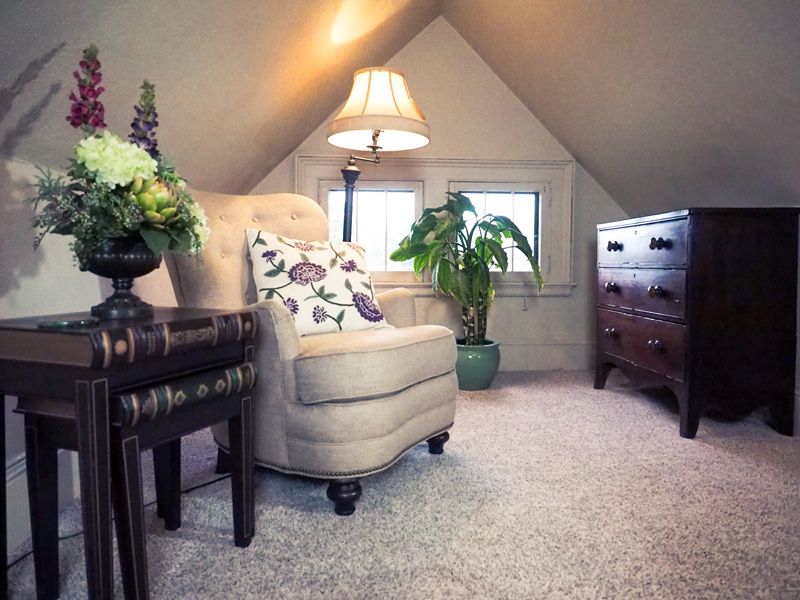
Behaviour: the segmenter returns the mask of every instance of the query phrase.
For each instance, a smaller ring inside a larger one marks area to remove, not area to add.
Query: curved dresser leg
[[[680,415],[679,433],[681,437],[689,439],[694,438],[698,430],[701,411],[700,404],[696,398],[691,398],[687,388],[675,388],[671,387],[671,389],[678,399]]]
[[[614,366],[613,364],[605,362],[598,362],[596,368],[594,387],[594,389],[603,389],[605,386],[607,378],[611,370]]]

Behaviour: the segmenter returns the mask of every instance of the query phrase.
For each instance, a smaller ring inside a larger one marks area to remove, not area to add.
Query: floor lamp
[[[351,92],[342,109],[327,126],[327,139],[332,145],[355,151],[370,151],[373,156],[366,157],[351,155],[346,165],[341,171],[345,184],[345,195],[343,241],[351,241],[354,187],[361,172],[356,163],[360,161],[380,164],[379,151],[398,151],[415,149],[429,144],[430,129],[422,113],[411,96],[404,75],[396,71],[383,67],[371,67],[358,70],[354,74]]]

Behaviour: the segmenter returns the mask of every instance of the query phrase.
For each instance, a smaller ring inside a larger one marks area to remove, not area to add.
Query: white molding
[[[533,283],[521,282],[508,282],[498,281],[493,283],[497,297],[523,297],[527,298],[544,297],[566,297],[572,295],[573,289],[577,287],[576,283],[572,282],[560,284],[549,284],[539,291]],[[416,297],[445,297],[434,292],[431,287],[431,283],[425,281],[411,282],[400,280],[385,280],[379,281],[373,280],[373,285],[376,290],[383,291],[398,288],[406,288]]]

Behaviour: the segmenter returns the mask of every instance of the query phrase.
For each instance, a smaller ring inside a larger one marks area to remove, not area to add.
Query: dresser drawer
[[[687,218],[598,230],[598,265],[611,266],[619,265],[685,266],[687,261]]]
[[[643,313],[677,319],[685,319],[686,311],[686,271],[682,269],[667,269],[599,268],[597,296],[600,305]]]
[[[612,355],[680,382],[685,381],[686,326],[682,325],[598,308],[597,324],[598,330],[598,350]]]

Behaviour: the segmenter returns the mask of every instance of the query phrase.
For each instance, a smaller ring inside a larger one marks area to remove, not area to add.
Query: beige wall
[[[569,160],[574,159],[511,92],[443,18],[438,18],[387,63],[407,74],[411,91],[431,126],[431,144],[419,150],[395,155],[425,158],[452,158],[524,160]],[[577,284],[570,297],[499,297],[490,314],[489,336],[502,342],[502,370],[577,369],[591,368],[594,354],[593,311],[594,296],[595,228],[596,223],[624,218],[625,214],[579,164],[575,178],[573,232],[573,281]],[[254,189],[253,194],[296,190],[295,161],[298,155],[339,155],[344,166],[346,154],[325,142],[325,122]],[[418,311],[426,321],[442,323],[454,328],[458,326],[458,314],[451,301],[419,296]],[[443,202],[446,189],[430,189],[426,182],[426,205],[437,205]],[[366,165],[361,178],[380,178],[380,167]]]

